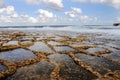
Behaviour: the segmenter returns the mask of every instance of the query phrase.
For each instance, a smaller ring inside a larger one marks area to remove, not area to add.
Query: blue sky
[[[115,22],[120,22],[120,0],[1,0],[0,3],[0,25],[32,25],[49,24],[73,24],[77,25],[92,24],[112,24]]]

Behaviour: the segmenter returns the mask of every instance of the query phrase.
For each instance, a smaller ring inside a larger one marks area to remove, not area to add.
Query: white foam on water
[[[59,27],[50,27],[46,26],[48,27],[36,28],[32,27],[28,28],[12,28],[2,29],[5,30],[29,30],[33,31],[38,30],[36,31],[43,30],[49,30],[62,31],[70,31],[77,32],[81,32],[84,33],[82,32],[87,33],[104,33],[112,35],[120,35],[120,27],[108,26],[89,26],[91,27],[87,26],[73,26]]]
[[[58,30],[62,31],[60,30],[65,31],[69,31],[78,32],[91,33],[104,33],[112,35],[120,35],[120,28],[116,29],[117,28],[106,29],[102,28],[104,29],[98,28],[90,29],[82,27],[83,28],[79,27],[81,28],[74,26],[69,26],[65,27],[60,27],[56,28],[50,27],[45,27],[37,29],[38,30]],[[108,28],[109,28],[109,27],[108,26]]]

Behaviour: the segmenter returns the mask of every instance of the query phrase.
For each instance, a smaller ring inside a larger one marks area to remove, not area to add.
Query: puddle
[[[110,71],[120,70],[120,66],[114,63],[108,61],[100,57],[92,56],[84,54],[79,53],[75,55],[77,56],[77,57],[84,62],[90,66],[94,68],[94,69],[102,74],[104,74]]]
[[[44,37],[40,37],[35,39],[39,41],[39,40],[48,39]]]
[[[100,45],[107,43],[104,41],[105,42],[101,41],[94,41],[91,43],[98,44],[102,44]]]
[[[89,44],[78,43],[74,43],[70,46],[76,47],[80,47],[87,46],[91,46],[92,48],[92,43],[91,45]]]
[[[103,38],[108,39],[115,41],[119,41],[120,39],[120,37],[117,35],[111,35]]]
[[[33,43],[32,42],[32,41],[22,41],[21,44]]]
[[[6,80],[51,80],[50,77],[51,72],[54,70],[55,66],[50,63],[46,61],[42,61],[44,60],[41,61],[38,63],[31,65],[20,68],[19,68],[15,74],[7,78]]]
[[[75,33],[67,31],[63,32],[65,31],[60,32],[58,35],[61,36],[64,36],[62,35],[74,38],[75,38],[79,35],[76,33]]]
[[[105,51],[105,49],[103,48],[91,48],[87,49],[88,52],[93,53],[94,52]]]
[[[33,46],[27,47],[31,50],[41,52],[52,52],[52,51],[45,43],[41,42],[35,42]]]
[[[112,51],[116,51],[116,49],[106,45],[98,45],[98,47],[99,47],[111,50]]]
[[[36,56],[30,51],[23,49],[19,48],[21,49],[17,49],[9,51],[4,52],[0,52],[0,59],[9,60],[7,61],[14,62],[19,62],[25,60],[27,60],[31,58],[35,58]]]
[[[35,39],[33,37],[25,36],[27,37],[23,37],[19,38],[19,40],[24,41],[30,41]]]
[[[51,39],[58,40],[62,39],[63,38],[59,36],[54,36],[56,37]]]
[[[0,72],[5,71],[8,69],[4,64],[3,66],[0,62]]]
[[[18,45],[18,41],[10,41],[8,42],[3,44],[3,46],[15,45]]]
[[[91,45],[95,44],[89,41],[90,40],[86,40],[81,42],[84,44]]]
[[[62,66],[60,73],[60,76],[66,80],[91,80],[96,78],[97,77],[90,72],[86,70],[82,67],[74,63],[74,62],[68,55],[64,54],[52,54],[54,55],[50,55],[49,58],[56,61],[56,62],[61,64]]]
[[[108,58],[119,63],[120,63],[120,51],[116,51],[110,54],[107,54],[101,55]]]
[[[61,46],[59,47],[55,47],[55,50],[58,51],[73,51],[74,49],[67,46]]]
[[[60,42],[50,41],[49,40],[48,44],[53,45],[57,45],[62,44]]]
[[[120,44],[119,43],[115,44],[116,43],[112,44],[114,43],[110,43],[105,45],[113,47],[118,48],[120,49]]]

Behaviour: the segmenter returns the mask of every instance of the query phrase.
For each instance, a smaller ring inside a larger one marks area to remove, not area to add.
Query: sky
[[[9,26],[13,25],[17,26],[26,25],[100,25],[110,25],[116,22],[120,22],[120,0],[0,0],[0,26]]]

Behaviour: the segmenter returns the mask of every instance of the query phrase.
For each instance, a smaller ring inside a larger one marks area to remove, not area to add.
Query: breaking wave
[[[8,29],[17,30],[52,30],[67,31],[81,32],[85,32],[90,33],[88,32],[93,33],[107,33],[116,35],[120,35],[120,27],[110,26],[18,26],[20,27],[16,26],[13,26],[9,27],[0,27],[1,31],[3,29],[7,30],[5,29],[10,30]]]

